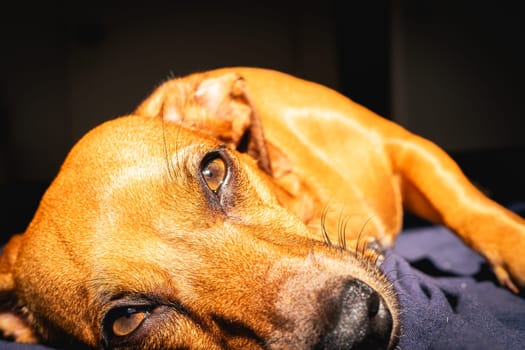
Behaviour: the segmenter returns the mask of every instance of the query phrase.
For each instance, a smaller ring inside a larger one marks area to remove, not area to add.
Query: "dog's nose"
[[[326,325],[325,332],[320,341],[315,347],[315,349],[386,349],[390,341],[393,324],[392,316],[383,298],[369,286],[363,282],[354,279],[344,282],[344,286],[335,306],[331,301],[332,306],[328,308],[326,312],[333,313],[325,318],[328,322]]]

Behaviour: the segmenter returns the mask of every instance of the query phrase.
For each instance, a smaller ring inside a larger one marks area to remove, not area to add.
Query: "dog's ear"
[[[14,235],[11,239],[2,249],[0,257],[0,337],[24,343],[37,343],[37,337],[31,328],[27,319],[18,308],[15,292],[15,282],[12,273],[13,266],[15,266],[19,248],[21,243],[22,235]]]
[[[246,83],[242,77],[235,73],[226,73],[218,76],[196,75],[185,78],[168,81],[160,87],[146,100],[139,106],[135,113],[140,115],[153,116],[159,116],[168,121],[181,123],[188,127],[207,133],[242,152],[247,153],[257,160],[259,167],[269,174],[273,174],[262,125],[256,109],[251,101]]]

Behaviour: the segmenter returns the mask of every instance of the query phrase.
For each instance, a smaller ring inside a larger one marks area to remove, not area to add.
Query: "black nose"
[[[350,280],[345,282],[338,301],[338,307],[332,307],[329,312],[336,312],[338,315],[332,315],[330,324],[327,325],[325,333],[315,348],[316,349],[386,349],[390,341],[392,331],[393,323],[392,317],[383,298],[368,285],[358,280]]]

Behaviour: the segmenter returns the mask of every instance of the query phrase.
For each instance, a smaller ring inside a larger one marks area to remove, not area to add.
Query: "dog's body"
[[[392,245],[401,228],[403,208],[454,230],[464,241],[487,258],[501,283],[515,291],[525,286],[525,220],[483,196],[441,149],[327,88],[273,71],[248,68],[226,68],[165,82],[132,115],[109,121],[90,132],[74,147],[43,199],[35,216],[24,235],[14,237],[4,249],[0,262],[0,294],[4,306],[0,313],[0,330],[19,341],[39,341],[62,345],[83,344],[92,347],[121,347],[214,349],[218,348],[333,349],[393,347],[400,328],[395,293],[374,264],[378,258],[371,247]]]

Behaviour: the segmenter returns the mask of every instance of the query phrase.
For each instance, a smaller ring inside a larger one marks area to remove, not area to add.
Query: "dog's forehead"
[[[162,123],[154,118],[134,117],[120,118],[97,127],[80,140],[71,151],[57,176],[43,197],[41,207],[45,209],[37,211],[37,217],[43,215],[47,217],[60,216],[64,225],[72,225],[62,230],[72,229],[78,232],[85,227],[86,235],[92,229],[89,225],[119,210],[142,210],[153,207],[161,202],[166,205],[171,199],[183,198],[197,186],[195,179],[199,174],[199,163],[206,152],[216,149],[220,144],[215,140],[192,133],[184,128]],[[36,220],[35,225],[45,225],[49,220]],[[85,216],[80,218],[78,212]],[[77,213],[72,216],[67,213]],[[41,227],[42,231],[48,231]]]
[[[97,162],[97,159],[104,162],[118,162],[123,163],[137,161],[147,162],[148,158],[140,158],[140,156],[156,156],[167,157],[171,153],[175,152],[189,145],[199,145],[204,148],[214,148],[219,145],[219,141],[199,131],[190,129],[179,123],[166,122],[159,118],[135,116],[125,116],[103,123],[86,134],[73,148],[69,158],[89,157],[91,162]]]
[[[43,202],[50,208],[56,209],[56,215],[61,215],[79,208],[78,213],[84,213],[87,217],[69,216],[64,221],[73,223],[77,222],[84,226],[95,225],[108,228],[120,217],[129,217],[134,219],[128,224],[133,226],[135,221],[159,220],[170,216],[161,211],[177,211],[185,216],[185,227],[193,219],[199,223],[197,211],[203,211],[208,199],[205,198],[205,185],[201,168],[206,157],[221,150],[229,154],[230,166],[235,168],[238,180],[244,183],[242,191],[233,190],[232,195],[241,197],[248,194],[265,202],[274,201],[270,191],[264,190],[266,180],[260,175],[262,171],[258,169],[255,161],[246,155],[240,154],[232,150],[225,151],[224,146],[219,140],[177,124],[165,122],[157,118],[130,116],[108,122],[94,129],[78,142],[66,160],[59,174],[44,196]],[[86,235],[95,230],[91,227],[86,227]],[[76,231],[82,228],[76,225]],[[247,210],[243,214],[248,215]]]

